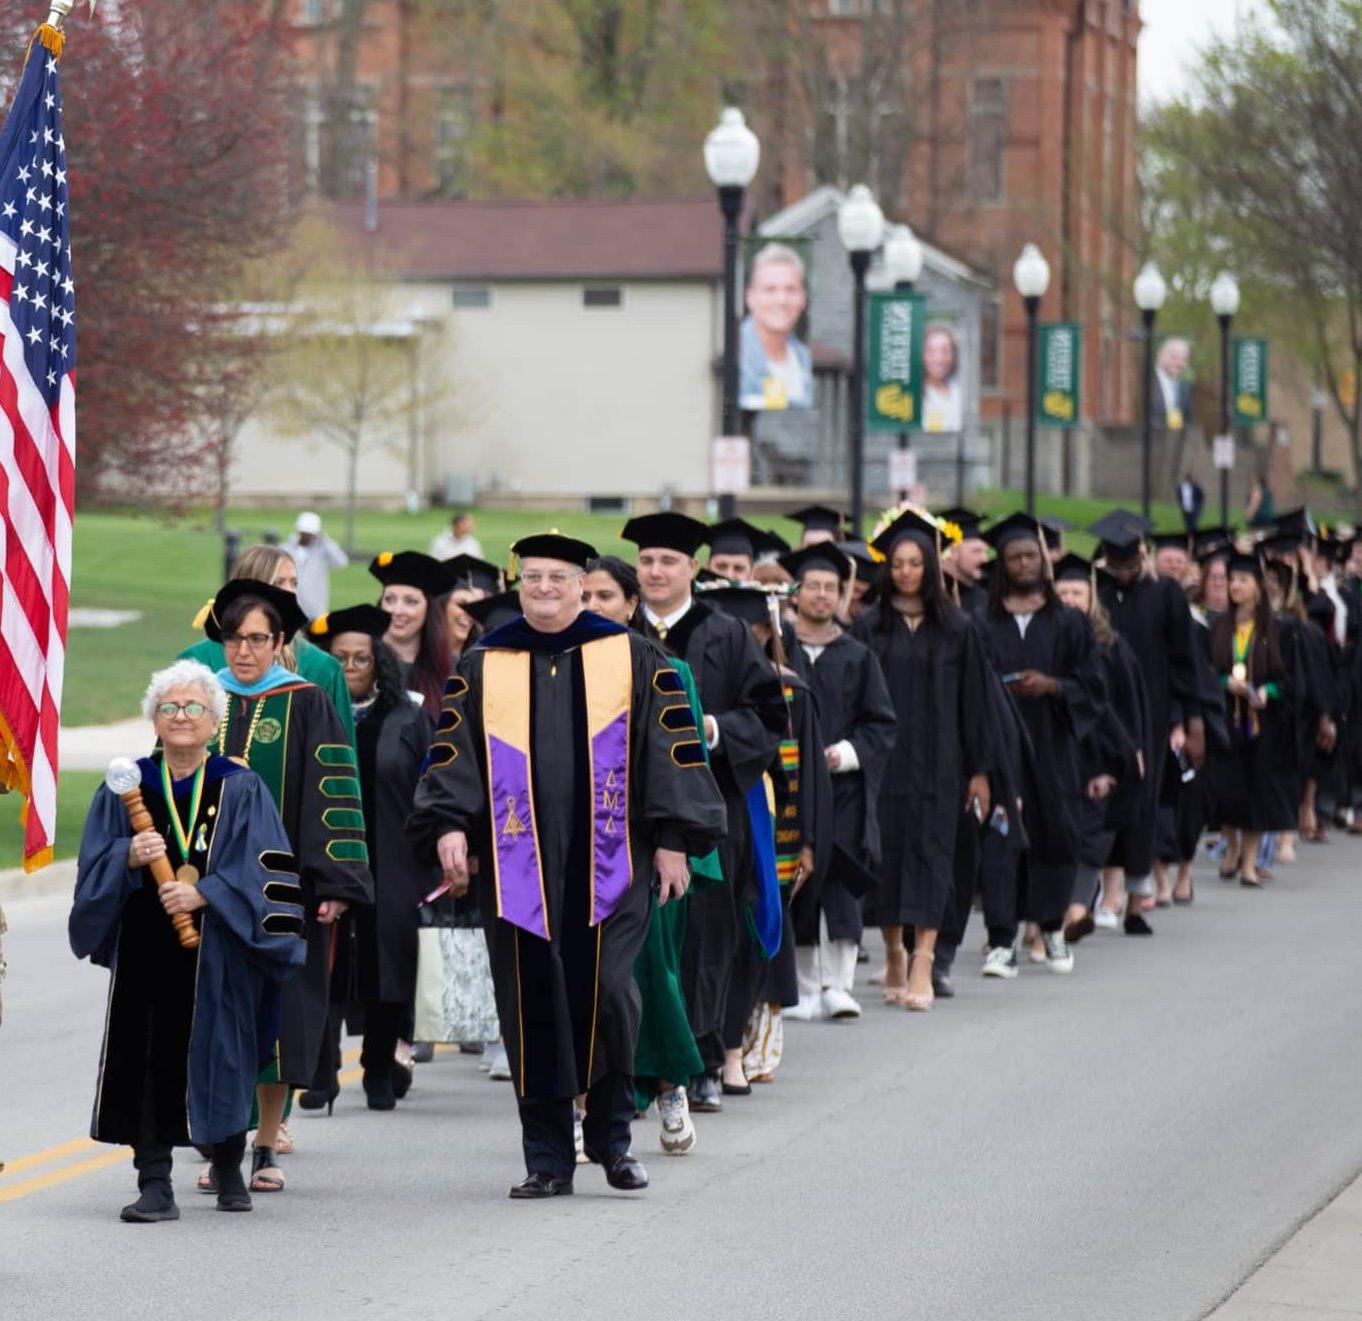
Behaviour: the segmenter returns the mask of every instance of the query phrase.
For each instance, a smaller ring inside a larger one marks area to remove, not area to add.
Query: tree
[[[1157,111],[1145,126],[1145,207],[1154,253],[1180,274],[1173,287],[1189,314],[1204,316],[1208,284],[1221,266],[1236,271],[1245,297],[1241,318],[1271,331],[1275,341],[1310,367],[1347,428],[1355,479],[1362,480],[1362,411],[1355,383],[1362,377],[1362,123],[1362,93],[1356,75],[1362,64],[1362,0],[1272,0],[1268,23],[1250,23],[1238,40],[1214,42],[1204,55],[1195,92]]]
[[[137,0],[136,4],[103,6],[96,18],[72,17],[62,67],[78,333],[78,494],[83,498],[120,480],[134,482],[139,493],[184,493],[202,482],[200,433],[205,381],[239,372],[240,362],[210,330],[212,304],[250,256],[276,244],[290,222],[289,185],[284,154],[293,102],[290,62],[279,28],[280,0],[266,6],[251,0]],[[16,29],[10,19],[10,58],[2,74],[12,92],[31,28]]]

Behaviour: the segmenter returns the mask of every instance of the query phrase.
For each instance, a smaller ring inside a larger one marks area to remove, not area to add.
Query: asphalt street
[[[1156,914],[1153,940],[1098,933],[1079,948],[1076,974],[1065,979],[1028,965],[1012,984],[980,979],[977,918],[957,970],[958,997],[923,1016],[882,1007],[865,987],[866,1017],[852,1024],[789,1024],[778,1082],[698,1120],[699,1147],[685,1159],[662,1157],[652,1116],[635,1125],[635,1146],[654,1178],[644,1195],[613,1193],[596,1168],[579,1169],[576,1196],[547,1203],[511,1203],[505,1191],[521,1170],[512,1094],[453,1052],[418,1068],[415,1088],[395,1114],[369,1113],[353,1080],[330,1118],[296,1115],[287,1192],[258,1197],[251,1216],[221,1216],[192,1188],[193,1161],[177,1162],[178,1223],[135,1227],[116,1220],[135,1185],[125,1154],[85,1142],[107,976],[69,956],[62,897],[29,896],[7,904],[9,975],[0,1048],[0,1315],[34,1321],[91,1311],[104,1318],[228,1317],[265,1309],[306,1318],[703,1315],[798,1318],[883,1318],[1191,1321],[1213,1311],[1304,1222],[1362,1171],[1362,994],[1359,990],[1362,843],[1342,839],[1327,849],[1310,848],[1263,893],[1222,885],[1202,866],[1194,906]]]

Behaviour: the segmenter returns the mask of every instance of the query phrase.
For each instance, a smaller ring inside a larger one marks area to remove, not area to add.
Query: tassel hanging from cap
[[[213,609],[215,598],[210,598],[199,610],[194,617],[191,627],[196,631],[201,631],[206,623]]]

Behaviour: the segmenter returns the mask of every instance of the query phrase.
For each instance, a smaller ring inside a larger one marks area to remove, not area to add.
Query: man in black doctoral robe
[[[633,1052],[640,1020],[640,998],[632,969],[647,932],[653,890],[662,904],[685,893],[689,878],[685,855],[705,853],[725,832],[724,806],[708,769],[681,678],[655,647],[637,635],[581,608],[581,578],[594,548],[553,533],[518,541],[523,618],[494,631],[462,658],[451,680],[407,829],[422,854],[436,854],[452,890],[467,888],[470,844],[479,861],[480,907],[494,917],[487,931],[498,1008],[519,1103],[527,1177],[510,1191],[515,1198],[541,1198],[571,1192],[574,1168],[573,1097],[586,1093],[585,1149],[617,1189],[642,1189],[648,1177],[630,1154],[630,1124],[634,1113]]]
[[[1062,604],[1055,594],[1040,525],[1027,514],[1014,514],[993,527],[987,536],[997,553],[988,606],[982,625],[990,660],[1014,697],[1042,774],[1034,791],[1048,800],[1060,831],[1031,831],[1031,845],[1016,875],[1019,889],[1013,905],[1014,914],[1040,925],[1048,967],[1056,973],[1071,973],[1074,959],[1061,927],[1074,888],[1079,842],[1076,816],[1083,791],[1079,773],[1078,745],[1095,723],[1106,699],[1092,628],[1081,614]],[[990,929],[990,958],[1011,958],[1016,933],[1015,920],[1010,930]],[[1036,816],[1041,805],[1032,801],[1024,810]]]
[[[880,856],[877,808],[884,769],[896,737],[896,716],[880,665],[867,646],[850,635],[835,619],[839,599],[852,571],[851,560],[831,543],[817,543],[779,561],[795,579],[796,638],[805,660],[805,672],[817,706],[825,762],[833,784],[833,835],[828,869],[819,886],[801,889],[793,905],[798,946],[799,1004],[786,1015],[798,1019],[859,1018],[862,1009],[852,995],[858,947],[863,931],[862,898],[873,889]]]
[[[1152,896],[1157,801],[1168,757],[1186,753],[1193,765],[1203,762],[1205,731],[1198,697],[1191,614],[1180,584],[1150,574],[1144,551],[1145,521],[1131,512],[1116,509],[1088,529],[1099,538],[1098,552],[1106,572],[1099,580],[1099,597],[1117,633],[1127,641],[1139,663],[1148,696],[1150,718],[1146,745],[1142,750],[1145,769],[1144,792],[1139,816],[1117,838],[1112,863],[1123,872],[1127,899],[1124,928],[1128,935],[1150,935],[1152,930],[1142,913],[1142,899]],[[1106,906],[1113,909],[1108,892]]]
[[[741,914],[753,891],[751,835],[745,798],[775,756],[786,719],[779,683],[747,626],[692,597],[697,551],[708,536],[706,526],[687,516],[669,512],[634,517],[621,535],[638,547],[638,573],[642,600],[637,625],[642,633],[690,665],[704,713],[703,736],[710,752],[710,764],[727,809],[728,830],[720,845],[720,861],[725,883],[691,895],[682,968],[688,1011],[706,1073],[691,1083],[690,1104],[692,1111],[718,1111],[722,1105],[718,1082],[724,1059],[722,1032],[730,980],[741,928]]]

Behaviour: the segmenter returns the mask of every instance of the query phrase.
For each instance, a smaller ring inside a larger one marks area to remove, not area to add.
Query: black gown
[[[924,619],[914,633],[891,606],[876,604],[861,614],[855,630],[879,660],[896,714],[896,739],[887,765],[879,803],[882,849],[877,915],[880,924],[941,929],[953,887],[957,822],[970,777],[992,771],[993,737],[986,718],[988,677],[979,637],[973,624],[958,610],[949,606],[940,622]]]
[[[820,887],[804,886],[793,905],[797,940],[803,944],[817,943],[822,915],[831,940],[860,940],[862,933],[861,899],[873,888],[880,860],[880,828],[877,813],[882,780],[896,733],[896,715],[878,660],[865,644],[844,631],[821,651],[815,661],[804,651],[808,681],[816,703],[821,734],[826,747],[848,740],[855,749],[859,770],[831,774],[834,820],[831,856]]]
[[[1138,663],[1125,641],[1117,635],[1109,644],[1098,644],[1097,653],[1107,698],[1105,707],[1080,743],[1079,862],[1089,869],[1107,866],[1118,833],[1141,816],[1144,779],[1137,754],[1146,748],[1149,718],[1147,697]],[[1117,783],[1105,799],[1090,799],[1086,792],[1087,783],[1100,775],[1110,775]]]
[[[634,623],[641,633],[686,662],[692,672],[704,713],[715,718],[720,730],[719,745],[710,752],[710,764],[727,812],[728,829],[718,846],[725,884],[691,892],[681,974],[691,1025],[707,1069],[717,1070],[723,1063],[722,1035],[728,989],[742,928],[742,913],[752,891],[751,839],[746,794],[772,762],[786,721],[784,702],[771,665],[746,624],[696,599],[662,640],[641,612]]]
[[[1017,915],[1050,926],[1058,924],[1070,900],[1079,851],[1078,807],[1081,796],[1078,745],[1096,723],[1106,700],[1101,664],[1090,624],[1080,613],[1055,600],[1033,613],[1023,633],[1014,614],[988,612],[982,623],[990,659],[1001,677],[1032,669],[1056,679],[1058,693],[1034,700],[1014,695],[1037,762],[1044,772],[1024,810],[1037,816],[1047,798],[1057,830],[1034,833],[1024,864]]]
[[[566,632],[537,634],[522,619],[490,633],[480,647],[463,655],[446,691],[444,706],[407,828],[419,858],[434,859],[437,840],[448,831],[463,830],[481,864],[476,880],[486,929],[498,1007],[515,1086],[522,1101],[570,1098],[609,1074],[629,1077],[640,1020],[640,997],[632,970],[649,926],[654,849],[661,847],[702,855],[723,836],[726,824],[722,798],[702,756],[698,735],[680,678],[653,643],[585,612]],[[548,940],[499,915],[489,814],[484,669],[496,651],[528,653],[530,750],[533,768],[528,813],[537,841]],[[618,635],[628,639],[631,677],[627,803],[632,881],[608,916],[591,926],[593,793],[588,757],[583,647]]]

